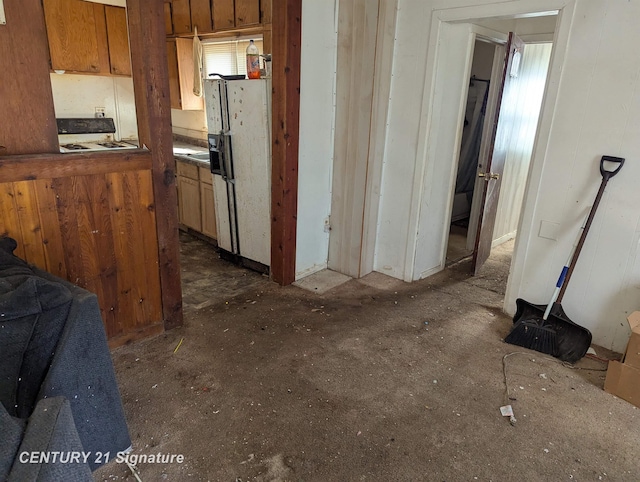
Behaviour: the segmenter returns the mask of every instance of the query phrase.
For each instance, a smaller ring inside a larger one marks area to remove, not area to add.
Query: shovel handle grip
[[[625,160],[624,158],[610,156],[604,155],[606,156],[602,156],[600,163],[600,171],[603,178],[609,179],[613,177],[620,171],[624,164]],[[616,169],[612,170],[605,169],[605,164],[606,162],[619,164]]]

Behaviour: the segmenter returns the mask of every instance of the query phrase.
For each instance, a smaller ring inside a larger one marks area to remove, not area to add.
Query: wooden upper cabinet
[[[166,42],[167,50],[168,70],[169,82],[170,100],[171,108],[176,109],[181,109],[181,102],[179,78],[177,52],[176,42],[175,39],[168,39]]]
[[[260,4],[261,12],[261,22],[264,24],[272,24],[272,0],[261,0]]]
[[[104,67],[101,63],[105,57],[101,49],[106,48],[106,31],[103,31],[104,25],[104,5],[77,0],[43,0],[44,12],[52,66],[52,70],[60,70],[98,73],[103,71]]]
[[[204,101],[202,97],[198,97],[193,94],[194,69],[193,56],[193,39],[189,38],[176,38],[174,39],[167,39],[167,55],[169,79],[171,107],[175,109],[188,110],[204,110]]]
[[[172,6],[170,2],[166,1],[164,3],[164,11],[165,27],[165,31],[166,35],[172,35],[173,33],[172,10]]]
[[[78,0],[43,0],[43,3],[52,70],[59,70],[107,75],[131,75],[131,67],[126,8],[109,6]]]
[[[235,0],[235,27],[241,27],[261,24],[260,23],[260,4],[259,0]]]
[[[220,30],[235,28],[235,17],[234,0],[212,0],[213,10],[212,8],[213,24],[213,29],[217,31]]]
[[[172,6],[171,11],[172,15],[173,31],[174,34],[183,34],[192,32],[191,15],[190,3],[189,0],[172,0]]]
[[[109,47],[110,69],[111,73],[115,75],[131,75],[131,68],[126,9],[121,7],[109,6],[105,6],[105,11],[108,41]]]
[[[195,32],[195,27],[197,27],[198,34],[203,33],[208,33],[212,32],[212,16],[210,0],[191,0],[191,24]]]

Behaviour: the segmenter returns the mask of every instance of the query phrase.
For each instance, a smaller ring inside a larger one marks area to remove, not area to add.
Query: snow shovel
[[[592,336],[589,330],[571,321],[564,311],[561,304],[581,251],[608,181],[618,173],[624,164],[625,159],[611,156],[603,156],[600,161],[601,185],[568,266],[561,274],[551,301],[548,305],[536,305],[521,299],[516,299],[517,311],[513,319],[514,326],[509,334],[505,339],[506,342],[548,354],[573,364],[585,355],[591,343]],[[606,169],[605,163],[618,165],[612,170]]]

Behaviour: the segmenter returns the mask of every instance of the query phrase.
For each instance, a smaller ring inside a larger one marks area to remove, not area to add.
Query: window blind
[[[224,75],[246,75],[246,49],[249,44],[249,39],[224,41],[203,43],[204,68],[203,70],[205,78],[209,78],[209,74],[216,73]],[[263,52],[263,44],[262,39],[253,39],[261,54]]]

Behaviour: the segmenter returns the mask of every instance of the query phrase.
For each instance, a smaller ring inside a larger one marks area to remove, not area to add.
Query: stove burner
[[[60,146],[66,149],[73,150],[83,150],[88,149],[88,148],[79,144],[71,143],[72,144],[67,144]]]
[[[106,148],[119,148],[126,147],[125,145],[115,142],[108,141],[104,142],[100,142],[97,144]]]

